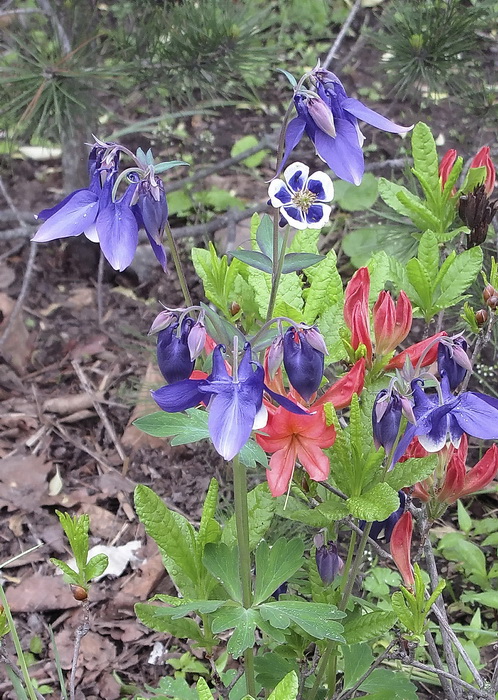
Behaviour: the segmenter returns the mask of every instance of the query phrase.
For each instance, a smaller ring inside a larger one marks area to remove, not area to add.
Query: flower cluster
[[[32,241],[43,242],[84,234],[89,240],[99,243],[103,254],[113,268],[122,272],[131,264],[138,244],[138,234],[141,227],[145,230],[155,256],[164,270],[166,266],[166,257],[162,242],[164,230],[167,223],[168,211],[163,182],[157,175],[175,165],[186,164],[179,161],[154,165],[151,151],[145,154],[140,148],[135,155],[119,144],[96,141],[90,152],[88,163],[89,187],[74,191],[53,208],[41,210],[36,218],[44,220]],[[119,173],[121,153],[125,153],[133,160],[134,165]],[[120,185],[127,182],[124,192],[119,195]]]

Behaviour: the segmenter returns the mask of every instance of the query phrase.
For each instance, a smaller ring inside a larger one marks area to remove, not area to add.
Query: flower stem
[[[234,479],[234,495],[237,538],[239,553],[239,569],[242,587],[242,600],[245,608],[250,608],[252,604],[251,571],[251,561],[249,539],[249,530],[246,467],[240,462],[238,454],[232,460]],[[255,686],[254,657],[253,648],[249,648],[244,653],[244,661],[247,693],[255,698],[256,694]]]
[[[165,228],[167,238],[168,246],[170,250],[181,287],[185,301],[187,306],[192,306],[192,301],[179,256],[178,251],[169,223],[167,221]]]
[[[290,227],[286,226],[284,233],[280,255],[278,256],[278,260],[275,259],[278,254],[274,254],[274,271],[272,275],[272,284],[266,320],[267,322],[272,318],[276,301],[278,289],[280,281],[286,251],[289,228]],[[276,229],[277,248],[278,250],[278,219],[279,215],[277,210],[274,216],[274,237]],[[274,245],[274,252],[275,250],[275,243]]]

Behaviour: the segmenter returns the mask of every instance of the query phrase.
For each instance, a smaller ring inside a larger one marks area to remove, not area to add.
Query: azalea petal
[[[325,173],[318,171],[309,177],[306,188],[316,195],[317,200],[321,202],[331,202],[334,196],[334,187],[331,178]]]
[[[272,206],[278,208],[291,202],[292,198],[292,194],[283,180],[277,178],[271,181],[268,188],[268,195]]]
[[[366,363],[365,358],[360,358],[350,370],[333,385],[314,403],[314,407],[320,406],[329,402],[337,409],[341,409],[347,407],[351,402],[353,393],[360,395],[363,389],[364,383]]]
[[[304,218],[302,211],[298,208],[294,206],[285,206],[280,209],[280,213],[286,220],[290,225],[297,229],[302,230],[307,229],[307,224]]]
[[[350,182],[356,185],[360,185],[364,171],[364,160],[363,153],[358,144],[357,135],[355,127],[345,119],[336,119],[337,134],[334,139],[317,128],[314,144],[318,154],[329,166],[339,178]]]
[[[321,449],[311,440],[307,440],[300,437],[298,441],[297,455],[301,463],[311,478],[315,481],[321,481],[326,480],[330,472],[330,464],[329,459]]]
[[[266,471],[268,483],[272,496],[276,497],[285,494],[292,476],[296,460],[296,448],[293,440],[288,446],[276,452],[271,458],[269,464],[270,469]]]
[[[405,133],[413,129],[413,125],[408,127],[398,125],[369,108],[357,99],[351,98],[347,98],[341,103],[342,108],[359,119],[367,123],[384,131],[392,133]]]
[[[32,240],[36,242],[45,242],[57,239],[79,235],[91,227],[94,223],[98,213],[99,207],[99,197],[88,190],[80,190],[68,198],[65,204],[56,211],[38,230]]]
[[[465,392],[460,397],[459,404],[452,410],[452,414],[463,431],[472,436],[482,439],[498,439],[498,400],[488,396],[473,392]]]
[[[332,210],[330,206],[326,204],[312,204],[309,208],[305,215],[305,217],[307,228],[314,229],[320,229],[328,223],[330,219],[331,210]]]
[[[151,392],[152,397],[161,409],[166,412],[176,413],[196,406],[206,399],[206,394],[199,391],[199,387],[207,382],[203,379],[199,380],[188,379],[173,383]]]
[[[281,172],[290,154],[294,149],[302,138],[306,125],[306,121],[303,117],[299,116],[290,121],[287,127],[285,137],[285,149],[283,157],[277,172],[277,176]]]
[[[292,192],[297,192],[303,190],[305,188],[309,173],[309,167],[301,162],[295,162],[287,167],[284,172],[284,176],[288,186]]]
[[[216,394],[210,405],[208,424],[209,432],[214,446],[218,453],[226,460],[230,460],[239,453],[250,437],[256,414],[258,409],[253,401],[248,400],[242,384],[233,384],[225,386],[224,391]]]

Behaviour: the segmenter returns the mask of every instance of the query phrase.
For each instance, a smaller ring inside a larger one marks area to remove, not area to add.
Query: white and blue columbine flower
[[[303,163],[295,162],[287,167],[284,172],[285,181],[277,177],[270,182],[268,190],[271,205],[279,209],[282,217],[292,226],[297,229],[320,229],[330,220],[331,206],[326,203],[333,199],[334,189],[331,178],[326,174],[319,171],[309,175],[309,167]]]

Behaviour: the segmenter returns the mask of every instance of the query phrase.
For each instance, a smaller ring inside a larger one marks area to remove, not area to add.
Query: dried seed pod
[[[481,326],[485,324],[488,318],[488,314],[487,310],[483,309],[479,309],[475,314],[475,319],[478,326]]]
[[[88,594],[87,590],[83,587],[78,585],[72,584],[70,584],[71,591],[75,600],[79,601],[83,601],[87,600],[88,596]]]

